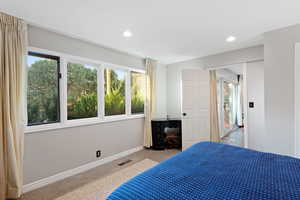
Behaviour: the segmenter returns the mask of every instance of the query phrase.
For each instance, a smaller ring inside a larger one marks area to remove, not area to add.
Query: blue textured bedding
[[[279,199],[286,200],[295,200],[300,199],[300,159],[268,153],[264,153],[227,145],[209,142],[199,143],[150,169],[126,182],[113,192],[108,198],[110,200],[205,200],[267,200],[275,200]]]

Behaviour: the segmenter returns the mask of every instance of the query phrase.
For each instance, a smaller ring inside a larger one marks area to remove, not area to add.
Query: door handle
[[[188,114],[184,113],[181,115],[185,116]]]

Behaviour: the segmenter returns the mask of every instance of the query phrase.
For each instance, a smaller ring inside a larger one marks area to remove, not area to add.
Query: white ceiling
[[[262,43],[262,33],[271,30],[295,24],[300,22],[300,0],[196,0],[92,0],[0,0],[0,10],[9,14],[20,17],[31,23],[62,33],[136,55],[152,57],[164,63],[170,63],[213,54],[228,50],[251,46]],[[230,35],[238,37],[236,43],[226,43],[225,38]],[[131,29],[133,37],[124,39],[122,32],[127,29]]]

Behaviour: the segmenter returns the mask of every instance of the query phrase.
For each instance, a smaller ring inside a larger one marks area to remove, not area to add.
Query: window
[[[69,127],[79,126],[110,121],[134,118],[143,117],[146,87],[146,75],[142,72],[137,72],[121,66],[110,65],[97,61],[49,51],[32,48],[28,54],[26,67],[28,79],[27,84],[27,122],[26,132],[32,132]],[[102,67],[105,65],[109,65],[109,67]]]
[[[226,134],[234,127],[235,121],[234,102],[234,97],[235,85],[232,83],[225,81],[223,81],[223,108],[224,126],[223,124],[224,130],[225,132],[222,134]]]
[[[73,63],[68,63],[67,68],[67,112],[68,120],[87,118],[97,117],[98,108],[97,91],[97,69],[94,67],[89,65],[85,65]]]
[[[116,69],[106,69],[104,70],[105,92],[105,116],[120,115],[125,114],[125,79],[126,73],[124,70]]]
[[[144,113],[144,105],[146,88],[145,87],[145,74],[141,73],[133,72],[131,72],[131,113],[134,114],[140,114]]]
[[[28,73],[27,99],[27,106],[28,124],[29,126],[34,125],[44,124],[58,122],[60,121],[60,115],[59,92],[59,57],[52,56],[29,52],[27,61]]]

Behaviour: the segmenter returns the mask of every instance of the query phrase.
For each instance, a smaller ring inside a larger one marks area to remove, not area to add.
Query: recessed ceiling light
[[[123,32],[123,36],[126,37],[131,37],[132,35],[131,31],[129,30],[127,30]]]
[[[230,36],[226,38],[226,41],[229,42],[234,42],[236,39],[236,37],[232,36]]]

